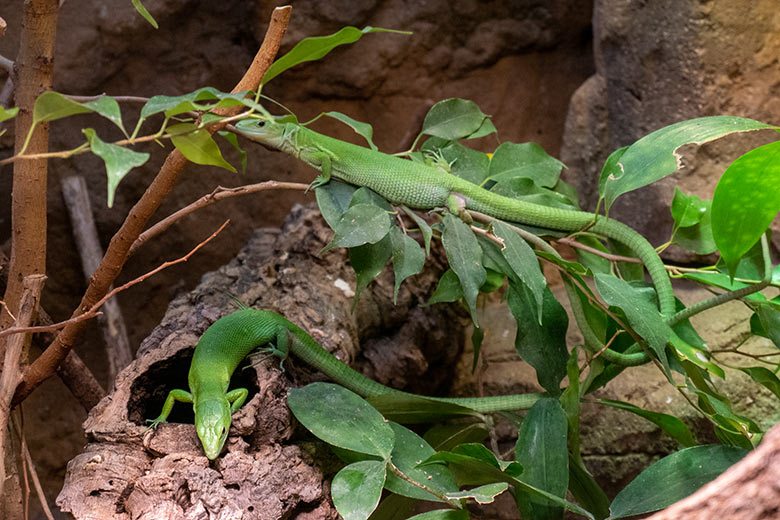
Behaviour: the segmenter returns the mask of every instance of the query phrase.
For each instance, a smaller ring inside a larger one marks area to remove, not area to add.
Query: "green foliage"
[[[156,21],[148,11],[143,5],[140,0],[131,0],[132,5],[134,6],[138,13],[146,19],[149,24],[156,29],[160,28],[159,27]]]
[[[132,168],[145,164],[150,156],[148,153],[139,153],[117,145],[106,143],[99,138],[93,129],[87,128],[83,130],[86,135],[92,151],[96,155],[103,159],[105,164],[108,178],[107,191],[107,206],[112,208],[115,191],[119,183]]]

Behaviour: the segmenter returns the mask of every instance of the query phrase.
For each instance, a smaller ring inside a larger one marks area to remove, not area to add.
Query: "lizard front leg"
[[[176,401],[193,404],[193,397],[191,393],[180,389],[175,389],[170,391],[166,399],[161,412],[159,416],[153,420],[149,419],[146,421],[151,423],[149,428],[156,428],[159,423],[166,421]]]

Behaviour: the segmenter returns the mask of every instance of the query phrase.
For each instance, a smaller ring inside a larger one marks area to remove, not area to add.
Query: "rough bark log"
[[[114,391],[93,410],[84,424],[90,442],[85,451],[70,462],[58,505],[79,519],[179,518],[262,519],[297,518],[337,518],[328,498],[328,485],[316,458],[289,440],[296,429],[285,402],[290,377],[297,387],[320,377],[294,359],[283,374],[273,359],[236,373],[233,384],[250,388],[248,403],[234,416],[226,454],[209,465],[194,431],[191,407],[177,403],[170,420],[155,431],[146,431],[146,419],[156,416],[169,389],[185,388],[189,359],[199,336],[213,321],[235,309],[230,295],[251,306],[278,311],[307,330],[318,342],[344,360],[355,360],[363,350],[362,369],[384,383],[402,371],[411,374],[410,390],[434,392],[437,371],[425,372],[430,366],[453,361],[463,341],[461,321],[447,306],[418,309],[434,286],[442,265],[402,286],[397,307],[392,305],[392,277],[389,271],[363,293],[355,312],[350,312],[355,277],[342,251],[331,251],[320,257],[316,255],[332,236],[316,210],[296,208],[282,230],[259,230],[233,261],[216,272],[205,275],[197,289],[174,300],[159,327],[142,343],[135,360],[118,376]],[[376,351],[389,348],[408,353],[403,356],[388,356]],[[371,364],[371,360],[381,360],[381,366]]]

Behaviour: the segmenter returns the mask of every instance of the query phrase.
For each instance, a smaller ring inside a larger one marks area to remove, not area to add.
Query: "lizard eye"
[[[257,126],[261,128],[261,127],[265,126],[265,121],[260,120],[257,122]]]

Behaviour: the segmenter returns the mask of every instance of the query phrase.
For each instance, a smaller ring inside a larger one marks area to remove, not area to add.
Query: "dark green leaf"
[[[455,140],[467,137],[481,128],[484,121],[487,117],[473,101],[457,98],[451,98],[436,103],[430,110],[423,121],[422,133],[450,140]]]
[[[479,129],[478,129],[464,139],[474,139],[483,137],[498,132],[491,120],[486,118],[483,122]]]
[[[768,228],[780,209],[780,140],[757,148],[745,154],[733,162],[724,173],[715,190],[712,205],[712,229],[714,240],[732,275],[740,258],[755,244]]]
[[[481,349],[482,343],[484,339],[484,330],[478,327],[474,327],[471,338],[473,350],[472,375],[476,370],[477,366]]]
[[[493,226],[494,234],[503,240],[504,246],[501,252],[514,272],[530,291],[534,298],[537,309],[537,320],[541,325],[542,319],[544,293],[547,286],[546,280],[542,272],[537,258],[532,248],[521,238],[519,234],[508,225],[501,221],[494,221]]]
[[[354,193],[350,202],[350,207],[360,204],[370,204],[378,207],[389,213],[393,212],[393,209],[386,199],[367,187],[359,187]]]
[[[601,520],[609,517],[609,510],[610,502],[608,497],[581,461],[570,455],[569,462],[569,490],[579,504],[594,515],[596,519]]]
[[[534,404],[521,424],[515,449],[515,460],[521,464],[525,470],[522,475],[523,482],[563,498],[568,487],[567,417],[558,400],[554,398],[542,398]],[[560,519],[562,515],[562,508],[536,496],[518,492],[516,498],[523,517],[540,520],[551,519]]]
[[[62,118],[81,113],[88,113],[94,111],[80,103],[71,100],[59,93],[52,91],[48,91],[41,94],[35,101],[33,111],[33,124],[37,124],[41,122],[57,120]]]
[[[140,0],[131,0],[132,5],[134,6],[138,13],[142,15],[146,20],[151,25],[156,29],[160,28],[159,27],[156,21],[148,11],[143,5]]]
[[[690,195],[684,193],[675,187],[674,195],[671,207],[671,213],[677,227],[688,227],[699,223],[708,209],[708,205],[697,196],[692,194]]]
[[[482,250],[476,238],[468,225],[449,212],[444,215],[444,230],[442,234],[442,242],[445,249],[450,267],[457,275],[463,290],[464,298],[471,313],[473,323],[478,326],[476,301],[479,289],[486,277],[486,272],[482,264]]]
[[[234,133],[226,131],[219,131],[218,134],[234,147],[239,154],[241,162],[241,172],[242,174],[246,172],[247,160],[247,154],[245,150],[239,145],[237,137]]]
[[[377,146],[372,142],[373,133],[373,129],[370,124],[358,121],[342,113],[334,111],[324,113],[324,115],[338,120],[352,128],[356,133],[365,139],[372,150],[377,150]]]
[[[442,275],[433,294],[430,299],[425,306],[437,303],[458,301],[463,296],[463,291],[457,275],[452,269],[447,269]]]
[[[497,496],[507,490],[509,486],[508,483],[500,482],[501,483],[488,484],[476,487],[466,491],[448,493],[447,497],[451,499],[472,499],[481,504],[488,504],[493,502]]]
[[[407,520],[415,512],[417,501],[409,498],[393,494],[390,494],[383,499],[368,520]]]
[[[569,355],[566,346],[566,332],[568,324],[568,317],[565,310],[555,298],[549,288],[545,288],[542,309],[543,309],[541,325],[537,319],[537,307],[533,302],[531,292],[524,286],[509,282],[507,301],[518,327],[515,347],[522,358],[534,368],[540,385],[553,395],[560,394],[560,383],[566,374],[566,367]]]
[[[338,385],[318,382],[302,388],[291,389],[288,395],[288,405],[298,420],[315,435],[327,443],[356,452],[379,456],[385,459],[389,458],[393,448],[395,436],[391,428],[379,412],[358,395]]]
[[[748,375],[757,383],[761,384],[769,390],[780,399],[780,379],[771,371],[764,367],[739,367],[740,370]]]
[[[712,224],[711,201],[703,201],[706,210],[699,223],[692,226],[676,229],[672,239],[673,243],[687,250],[692,251],[697,254],[704,255],[713,253],[717,248],[714,241],[712,233]]]
[[[780,348],[780,310],[770,304],[761,304],[756,307],[756,312],[751,318],[751,332],[758,335],[765,337],[772,340],[776,347]]]
[[[146,163],[150,156],[148,153],[139,153],[117,145],[106,143],[99,139],[94,130],[90,128],[86,128],[82,130],[86,135],[93,153],[103,159],[106,168],[107,176],[107,206],[112,208],[116,188],[125,175],[133,168],[140,166]]]
[[[334,238],[323,248],[322,252],[338,247],[353,247],[365,244],[375,244],[384,238],[389,232],[391,225],[390,217],[384,209],[372,204],[360,203],[350,207],[343,214],[334,228]]]
[[[344,520],[366,520],[376,508],[380,499],[386,476],[385,462],[368,460],[353,463],[339,471],[333,479],[331,486],[331,494],[334,505],[341,516]]]
[[[449,470],[445,467],[438,465],[417,466],[420,462],[433,455],[435,451],[427,442],[410,430],[392,421],[390,425],[394,432],[396,441],[391,457],[393,465],[405,475],[414,481],[422,484],[440,494],[445,494],[457,492],[458,488]],[[396,476],[392,473],[388,473],[385,488],[394,493],[421,500],[441,502],[440,499],[418,487]]]
[[[460,422],[449,424],[437,424],[430,428],[423,436],[426,441],[437,451],[450,450],[459,444],[466,443],[478,443],[483,441],[489,434],[486,425],[480,422]]]
[[[408,208],[402,206],[403,210],[410,216],[418,226],[421,233],[422,234],[425,247],[425,252],[426,256],[430,254],[430,244],[432,236],[432,231],[431,227],[424,219]]]
[[[713,480],[724,471],[744,457],[748,451],[738,448],[717,445],[708,445],[687,448],[671,454],[653,464],[641,473],[616,496],[611,506],[611,519],[615,519],[642,514],[662,509],[688,496],[705,484]]]
[[[475,184],[480,184],[487,178],[490,161],[489,157],[484,153],[464,146],[457,142],[436,137],[432,137],[425,142],[421,148],[427,155],[445,163],[444,168],[453,174]]]
[[[619,163],[622,156],[629,147],[625,146],[615,150],[609,155],[602,168],[599,178],[599,189],[600,199],[604,196],[605,187],[607,182],[610,178],[619,177],[622,173],[622,168]],[[599,205],[601,201],[599,199]]]
[[[677,149],[688,143],[702,144],[732,133],[771,128],[775,127],[757,121],[733,116],[713,116],[679,122],[660,129],[640,139],[625,150],[614,170],[610,171],[603,183],[603,190],[599,191],[605,198],[607,210],[611,206],[615,199],[622,194],[652,183],[674,172],[679,169]]]
[[[350,264],[355,271],[356,275],[356,292],[354,302],[357,302],[360,293],[380,274],[392,255],[392,244],[389,236],[386,236],[375,244],[365,244],[360,246],[352,247],[348,250],[348,256]]]
[[[599,292],[606,302],[623,310],[630,325],[639,335],[647,341],[649,346],[656,354],[668,372],[668,361],[666,355],[666,345],[670,338],[671,330],[661,316],[658,310],[651,302],[637,294],[637,289],[627,282],[616,277],[598,273],[594,277]]]
[[[608,273],[612,273],[612,262],[605,257],[575,246],[573,249],[580,263],[581,263],[593,272]],[[596,250],[608,253],[610,252],[597,237],[589,235],[581,235],[574,238],[577,242]]]
[[[357,188],[354,186],[336,180],[332,180],[327,183],[315,189],[315,194],[318,205],[322,215],[325,220],[332,229],[335,229],[343,214],[349,209],[351,200]]]
[[[631,412],[652,422],[658,426],[665,432],[676,440],[684,447],[690,447],[697,444],[686,424],[678,418],[674,416],[662,413],[650,411],[625,402],[607,399],[597,399],[598,403]]]
[[[671,345],[681,359],[686,359],[713,374],[725,379],[725,373],[719,365],[710,361],[710,354],[706,348],[695,347],[679,337],[676,333],[672,332],[670,338]]]
[[[396,303],[398,291],[402,283],[407,277],[418,274],[422,271],[425,261],[425,253],[419,244],[412,238],[405,234],[397,227],[393,226],[390,231],[390,237],[392,245],[392,252],[395,280],[393,301]]]
[[[491,192],[508,197],[540,205],[565,209],[577,209],[576,202],[566,195],[559,193],[548,188],[540,187],[531,179],[523,177],[516,177],[509,179],[500,181],[490,188]]]
[[[550,188],[555,187],[564,164],[562,162],[547,154],[541,146],[532,142],[519,144],[515,143],[505,142],[496,149],[490,163],[489,178],[497,182],[519,177],[531,179],[538,186]]]
[[[166,129],[171,135],[171,142],[188,160],[194,163],[204,165],[211,165],[221,167],[235,173],[236,169],[225,160],[222,155],[218,146],[206,129],[198,129],[197,126],[191,123],[183,123],[171,126]]]
[[[275,77],[290,68],[301,63],[318,60],[326,55],[335,48],[341,45],[353,43],[358,40],[365,34],[376,32],[387,32],[401,34],[411,34],[410,32],[371,27],[367,26],[361,30],[351,26],[346,26],[333,34],[325,36],[305,38],[299,42],[288,52],[271,65],[262,79],[262,85],[266,84]]]

